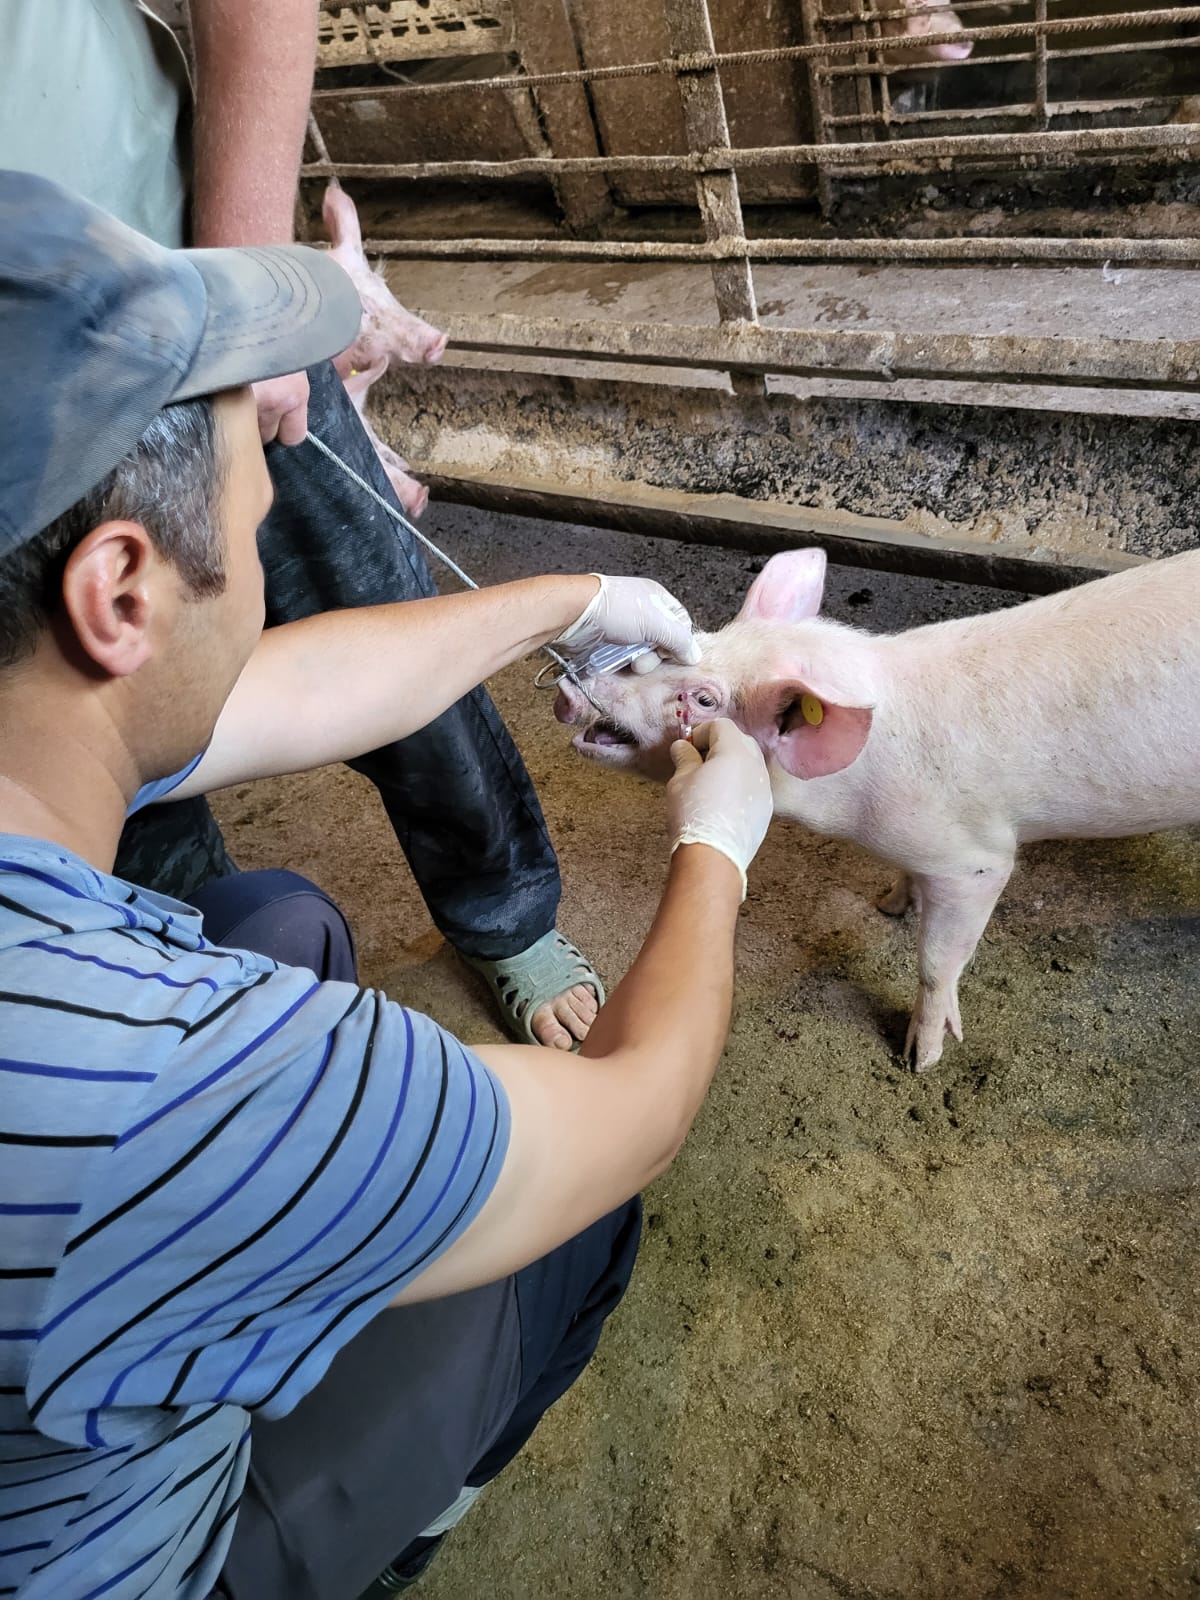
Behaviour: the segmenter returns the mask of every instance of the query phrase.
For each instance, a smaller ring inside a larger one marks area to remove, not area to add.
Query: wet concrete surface
[[[589,1371],[457,1530],[419,1590],[431,1600],[692,1600],[1115,1600],[1200,1595],[1200,1360],[1197,1355],[1200,1132],[1196,1077],[1200,992],[1200,833],[1028,850],[961,986],[966,1041],[920,1078],[903,1071],[895,1056],[915,982],[914,930],[873,910],[888,871],[861,851],[777,824],[754,868],[742,918],[734,1024],[712,1092],[677,1163],[646,1197],[647,1225],[637,1276]],[[350,913],[365,977],[470,1038],[497,1037],[484,993],[433,931],[369,785],[342,769],[226,791],[216,806],[243,866],[289,865],[318,879]],[[562,924],[614,983],[629,964],[652,915],[666,864],[661,795],[650,785],[579,762],[524,662],[491,685],[537,783],[562,860]],[[670,584],[708,627],[732,615],[757,565],[745,555],[433,507],[422,525],[483,581],[553,569],[641,571]],[[835,568],[828,612],[869,628],[893,629],[1016,598]]]

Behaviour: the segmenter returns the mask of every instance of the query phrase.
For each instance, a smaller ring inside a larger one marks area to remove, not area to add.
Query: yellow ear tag
[[[802,693],[800,700],[800,708],[805,722],[814,727],[821,725],[824,719],[824,709],[820,701],[810,693]]]

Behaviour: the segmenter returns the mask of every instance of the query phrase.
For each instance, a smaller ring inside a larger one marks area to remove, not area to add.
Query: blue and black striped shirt
[[[0,834],[0,1594],[23,1600],[207,1596],[223,1563],[247,1466],[249,1413],[282,1416],[317,1382],[343,1344],[467,1228],[495,1184],[506,1149],[509,1110],[501,1087],[477,1058],[432,1022],[367,991],[205,943],[195,911],[100,873],[58,846]]]

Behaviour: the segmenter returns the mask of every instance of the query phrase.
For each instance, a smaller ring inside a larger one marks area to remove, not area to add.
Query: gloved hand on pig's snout
[[[634,577],[612,577],[594,574],[601,587],[581,616],[552,642],[581,658],[602,645],[647,643],[655,652],[640,658],[633,666],[644,673],[657,664],[660,656],[667,656],[683,664],[695,664],[700,658],[700,648],[695,640],[691,620],[685,608],[669,591],[653,580]]]
[[[727,719],[715,719],[696,728],[692,742],[677,740],[670,749],[676,772],[667,785],[669,824],[673,835],[672,852],[682,844],[705,844],[723,853],[736,865],[741,875],[743,901],[747,892],[746,871],[764,839],[773,814],[773,796],[765,761],[757,743]]]

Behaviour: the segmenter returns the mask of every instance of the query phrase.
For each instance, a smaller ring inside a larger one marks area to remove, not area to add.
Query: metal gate
[[[305,179],[344,179],[365,213],[368,252],[392,260],[703,263],[712,274],[716,325],[667,318],[646,322],[460,312],[448,320],[455,350],[519,363],[527,358],[726,373],[746,404],[763,397],[765,379],[828,378],[882,385],[1034,386],[1182,396],[1200,392],[1200,294],[1190,268],[1200,267],[1200,5],[1131,7],[1122,0],[959,0],[956,28],[924,35],[921,45],[971,44],[969,57],[914,65],[894,31],[929,7],[878,0],[799,0],[783,9],[737,0],[663,0],[657,6],[552,0],[322,0],[322,47]],[[1178,268],[1182,303],[1128,330],[1084,319],[1043,333],[855,326],[776,326],[761,320],[756,272],[776,263],[996,269],[997,265],[1076,267],[1113,280],[1126,267]],[[555,203],[531,224],[479,227],[479,217],[498,216],[490,197],[537,184]],[[1091,208],[1090,190],[1136,185],[1173,203]],[[372,228],[373,195],[402,195],[410,214],[402,227]],[[1019,195],[1011,210],[983,227],[971,207],[981,189]],[[471,198],[443,229],[428,198],[451,191]],[[935,192],[955,203],[922,210],[921,195]],[[1059,182],[1071,203],[1043,201]]]

